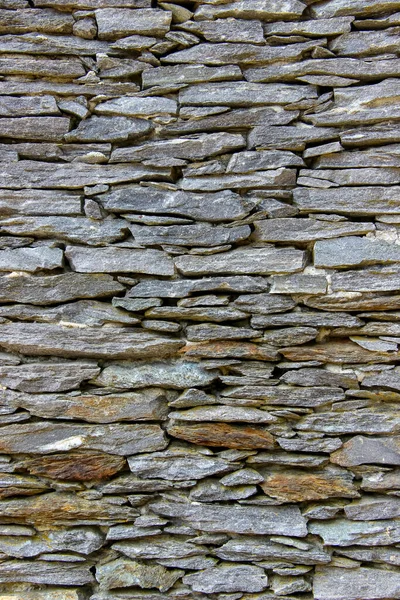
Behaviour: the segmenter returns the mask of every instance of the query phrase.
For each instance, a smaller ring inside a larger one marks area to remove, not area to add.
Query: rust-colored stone
[[[191,442],[196,444],[239,449],[272,449],[275,445],[274,437],[268,432],[260,428],[250,426],[232,425],[224,423],[202,423],[190,425],[174,425],[168,428],[168,432],[171,436]]]
[[[215,341],[217,342],[210,342],[194,344],[189,343],[178,352],[185,353],[186,357],[207,358],[222,358],[229,357],[241,359],[258,360],[278,360],[278,354],[275,348],[265,344],[256,344],[249,342]]]
[[[348,363],[388,363],[398,360],[399,352],[370,351],[363,348],[357,344],[347,340],[345,341],[338,341],[316,344],[308,346],[303,345],[279,349],[279,352],[284,355],[286,359],[296,362],[303,361],[316,360],[325,363],[333,363],[337,364]]]
[[[78,452],[61,453],[29,459],[24,462],[23,466],[32,474],[56,479],[82,481],[101,480],[107,479],[124,468],[126,461],[123,457],[121,457],[100,452]]]

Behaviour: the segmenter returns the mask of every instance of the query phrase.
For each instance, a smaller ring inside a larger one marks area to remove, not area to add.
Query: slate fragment
[[[350,546],[352,545],[369,546],[391,545],[389,544],[397,543],[400,536],[400,531],[397,520],[357,521],[342,519],[319,521],[310,522],[309,526],[310,532],[323,538],[324,544],[336,546]]]
[[[126,466],[126,460],[122,457],[98,451],[75,451],[73,450],[66,453],[55,453],[48,455],[37,456],[23,460],[23,465],[29,473],[40,477],[44,477],[57,480],[74,481],[95,481],[107,479],[119,472]]]
[[[268,587],[268,578],[263,569],[257,566],[244,565],[236,566],[222,563],[216,567],[207,569],[198,573],[187,575],[183,578],[183,582],[189,585],[192,590],[209,594],[221,592],[260,592]]]
[[[148,35],[164,35],[169,31],[171,20],[171,12],[148,8],[132,10],[127,8],[98,8],[95,12],[95,16],[98,28],[99,39],[113,40],[133,34]]]
[[[331,457],[331,461],[346,467],[364,464],[400,465],[400,439],[398,436],[373,438],[359,435],[352,438],[346,442],[341,449],[333,453]]]
[[[174,424],[169,426],[167,430],[172,437],[185,440],[189,442],[205,446],[233,448],[238,449],[254,449],[265,448],[269,449],[275,446],[273,435],[262,429],[249,426],[241,426],[222,423],[180,424]]]
[[[93,378],[100,373],[100,369],[95,361],[89,361],[50,362],[28,363],[17,365],[5,365],[0,366],[0,381],[2,385],[8,388],[25,392],[33,393],[48,392],[59,392],[78,388],[83,381]]]
[[[102,248],[88,248],[84,246],[67,246],[65,254],[71,265],[74,270],[81,273],[143,273],[151,275],[159,275],[170,276],[174,275],[174,264],[167,254],[159,250],[148,250],[134,249],[112,246]]]
[[[119,558],[96,568],[96,578],[99,583],[101,588],[108,589],[121,588],[137,586],[143,589],[157,588],[162,592],[167,591],[182,575],[184,571],[176,570],[168,570],[160,565],[149,565],[142,563],[125,559]]]
[[[94,579],[92,574],[89,569],[89,565],[83,565],[61,562],[42,562],[39,570],[36,561],[20,560],[3,561],[0,565],[0,583],[18,583],[53,584],[56,580],[58,585],[64,585],[69,586],[74,585],[82,586],[93,583]]]
[[[384,569],[370,568],[347,569],[345,568],[319,567],[316,571],[314,582],[314,595],[317,600],[339,600],[345,596],[349,600],[367,600],[389,598],[395,598],[399,593],[399,576],[397,572]]]

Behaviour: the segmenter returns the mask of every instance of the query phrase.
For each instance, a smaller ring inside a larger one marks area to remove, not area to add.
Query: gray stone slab
[[[331,457],[332,462],[345,466],[353,466],[367,464],[400,465],[400,436],[375,438],[363,436],[355,436],[346,442],[341,449],[334,453]]]
[[[313,98],[317,98],[316,89],[312,86],[307,86],[284,84],[262,84],[243,82],[236,82],[232,83],[213,83],[194,85],[180,91],[179,96],[180,105],[199,105],[203,106],[224,105],[235,107],[248,107],[260,105],[273,104],[287,104],[305,99]]]
[[[324,213],[332,213],[348,215],[400,214],[400,190],[397,186],[389,187],[383,187],[375,186],[373,187],[359,187],[339,189],[318,190],[310,189],[297,189],[293,191],[294,204],[299,208],[301,212]]]
[[[209,67],[201,65],[180,65],[176,66],[163,66],[145,70],[142,76],[143,89],[154,86],[166,85],[170,85],[182,83],[188,84],[206,82],[232,80],[240,80],[242,76],[240,68],[235,65],[229,65],[218,67]]]
[[[391,545],[389,544],[397,543],[400,536],[400,529],[397,520],[359,521],[354,521],[343,519],[337,519],[325,521],[314,521],[309,524],[309,529],[311,533],[321,536],[325,544],[336,546],[349,546],[353,545],[370,546]]]
[[[374,231],[375,227],[372,223],[353,222],[343,221],[338,222],[317,220],[318,219],[277,218],[260,221],[255,221],[253,239],[258,242],[277,242],[294,243],[299,242],[303,243],[321,239],[334,238],[351,235],[362,235]]]
[[[174,264],[170,257],[165,253],[159,250],[148,250],[121,248],[113,246],[102,248],[87,248],[84,246],[67,246],[65,254],[69,261],[72,268],[76,271],[82,273],[143,273],[153,275],[158,275],[171,276],[175,274]]]
[[[400,262],[400,246],[376,239],[355,237],[344,237],[338,239],[317,241],[314,247],[314,264],[316,267],[337,268],[343,268],[357,266],[365,266],[383,263],[388,264]]]
[[[233,592],[260,592],[268,587],[268,578],[263,569],[256,566],[245,565],[231,566],[223,563],[215,567],[207,569],[198,573],[187,575],[183,578],[183,583],[189,585],[193,591],[206,593]]]
[[[95,11],[95,15],[98,28],[99,40],[113,40],[133,34],[163,36],[170,30],[171,16],[170,12],[154,9],[138,9],[134,10],[121,8],[113,8],[100,8]]]
[[[59,392],[78,388],[83,381],[91,379],[100,373],[100,369],[95,361],[66,361],[64,362],[50,362],[28,363],[17,365],[0,366],[0,380],[3,386],[12,389],[37,394],[43,392]],[[15,395],[15,400],[19,397]]]
[[[327,568],[317,568],[314,580],[314,597],[318,600],[341,600],[344,596],[350,600],[365,600],[395,598],[400,594],[400,584],[398,572],[374,568],[362,568],[352,569],[325,567]]]
[[[65,117],[41,116],[25,116],[23,117],[3,117],[1,120],[2,127],[1,132],[2,137],[6,138],[43,141],[49,141],[62,142],[63,136],[69,132],[70,119]]]
[[[330,412],[322,412],[318,414],[304,416],[295,426],[299,431],[314,431],[332,434],[353,434],[357,433],[374,434],[381,434],[398,433],[400,426],[400,419],[396,412],[396,405],[391,406],[389,411],[385,406],[376,405],[378,407],[362,408],[356,411]],[[377,455],[376,460],[380,459]]]
[[[0,271],[24,271],[33,273],[40,270],[50,270],[62,267],[63,263],[63,251],[58,248],[53,248],[40,246],[35,248],[18,248],[0,251]]]
[[[2,217],[14,214],[43,216],[48,215],[67,215],[76,216],[81,214],[81,199],[79,195],[65,191],[33,190],[8,190],[4,189],[0,191],[0,209]]]
[[[217,292],[236,292],[240,293],[247,292],[265,292],[268,288],[268,279],[261,277],[242,276],[215,277],[205,277],[201,279],[183,279],[170,281],[152,280],[142,280],[131,288],[128,294],[129,297],[140,298],[164,297],[167,298],[184,298],[193,293],[214,291]]]
[[[273,21],[277,19],[287,20],[300,18],[304,10],[304,5],[300,2],[296,0],[289,0],[266,2],[263,0],[242,0],[235,3],[226,3],[208,6],[209,5],[201,6],[195,13],[196,19],[202,20],[231,17],[246,19],[258,19],[262,21]]]

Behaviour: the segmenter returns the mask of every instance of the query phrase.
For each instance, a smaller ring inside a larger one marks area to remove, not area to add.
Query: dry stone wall
[[[400,0],[172,0],[0,0],[0,600],[369,600],[400,599],[400,261]]]

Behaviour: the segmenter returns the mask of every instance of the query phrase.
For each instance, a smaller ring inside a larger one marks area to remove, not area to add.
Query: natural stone
[[[143,273],[153,275],[173,276],[175,271],[173,262],[166,253],[158,250],[147,250],[131,249],[109,246],[105,248],[87,248],[84,246],[67,246],[65,254],[74,270],[81,273]]]
[[[232,566],[223,563],[216,567],[208,569],[199,573],[188,575],[183,578],[183,582],[189,585],[193,591],[208,593],[229,592],[234,592],[238,591],[245,592],[258,592],[268,588],[268,578],[263,569],[259,567],[246,565],[236,566]]]
[[[75,361],[73,362],[50,362],[28,363],[17,365],[0,366],[0,380],[2,385],[8,388],[12,389],[36,394],[42,392],[59,392],[78,388],[83,381],[91,379],[100,373],[100,369],[97,365],[95,361]]]
[[[374,568],[364,568],[352,569],[327,567],[321,568],[319,567],[316,571],[314,582],[314,595],[319,600],[339,600],[344,595],[350,600],[354,600],[358,599],[367,600],[389,598],[395,598],[399,593],[399,580],[398,573],[393,571]]]
[[[39,247],[35,248],[18,248],[0,251],[0,271],[24,271],[33,273],[43,269],[48,270],[56,269],[62,267],[63,261],[63,253],[61,249],[47,247]]]

